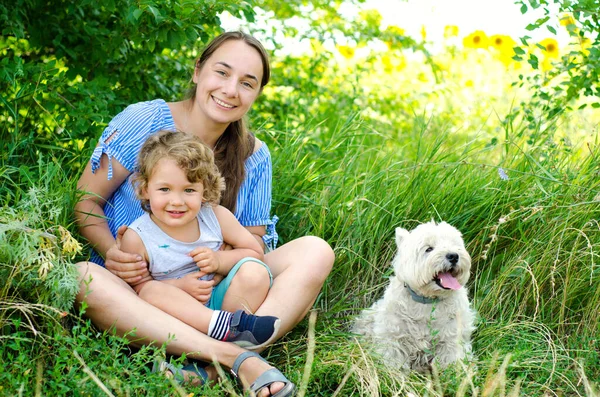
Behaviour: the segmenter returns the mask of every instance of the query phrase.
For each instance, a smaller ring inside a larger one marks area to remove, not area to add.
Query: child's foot
[[[260,348],[270,343],[276,336],[280,325],[280,321],[277,317],[271,316],[257,316],[245,313],[243,310],[239,310],[232,314],[228,332],[223,341],[232,342],[244,348],[252,350]]]

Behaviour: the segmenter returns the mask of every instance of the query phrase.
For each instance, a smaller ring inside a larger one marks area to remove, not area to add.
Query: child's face
[[[184,171],[177,165],[175,161],[167,158],[168,159],[161,159],[156,165],[149,179],[147,189],[144,190],[143,195],[145,199],[149,200],[151,212],[154,220],[168,235],[170,231],[192,224],[201,208],[204,189],[202,182],[191,183],[188,179]]]

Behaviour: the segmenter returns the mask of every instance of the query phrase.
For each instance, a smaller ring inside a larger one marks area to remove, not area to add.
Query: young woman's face
[[[195,70],[193,80],[197,85],[195,103],[206,118],[217,124],[227,125],[232,122],[241,119],[248,111],[260,93],[261,88],[260,83],[263,76],[263,66],[261,58],[257,50],[240,40],[228,40],[221,45],[206,61],[202,68]]]
[[[152,220],[165,232],[175,238],[186,226],[195,225],[196,217],[201,208],[204,190],[201,182],[191,183],[184,172],[174,160],[166,158],[160,160],[155,166],[144,193],[144,198],[149,200]]]

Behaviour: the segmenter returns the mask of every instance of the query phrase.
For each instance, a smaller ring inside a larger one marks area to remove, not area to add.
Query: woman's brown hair
[[[216,143],[214,150],[215,162],[225,180],[226,188],[221,198],[221,205],[234,212],[240,187],[245,177],[245,169],[244,164],[247,158],[254,152],[255,138],[247,129],[245,117],[229,124]],[[260,92],[270,79],[270,68],[268,54],[260,42],[250,35],[239,31],[233,32],[226,32],[213,39],[206,47],[195,64],[196,70],[200,70],[213,53],[224,43],[230,40],[237,40],[242,41],[259,52],[263,67],[263,73],[260,85]],[[195,101],[196,84],[190,90],[188,97]]]

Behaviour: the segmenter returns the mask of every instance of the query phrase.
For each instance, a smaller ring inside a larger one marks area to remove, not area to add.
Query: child
[[[138,169],[133,178],[134,188],[146,213],[132,223],[123,236],[121,248],[124,252],[137,253],[149,264],[150,278],[141,281],[133,287],[141,298],[173,316],[215,339],[233,342],[245,348],[256,349],[268,344],[276,335],[281,320],[271,316],[255,316],[238,309],[235,313],[220,310],[228,287],[233,276],[243,264],[251,261],[263,265],[272,281],[272,277],[268,268],[261,260],[263,256],[259,243],[236,219],[232,213],[218,203],[225,184],[214,162],[212,151],[202,143],[198,137],[182,132],[160,131],[149,138],[142,147],[138,160]],[[215,287],[207,306],[199,302],[194,290],[194,284],[200,276],[214,273],[228,276]],[[264,288],[255,288],[252,299],[262,302],[270,289],[264,282]],[[223,242],[234,248],[230,250],[219,250]]]

